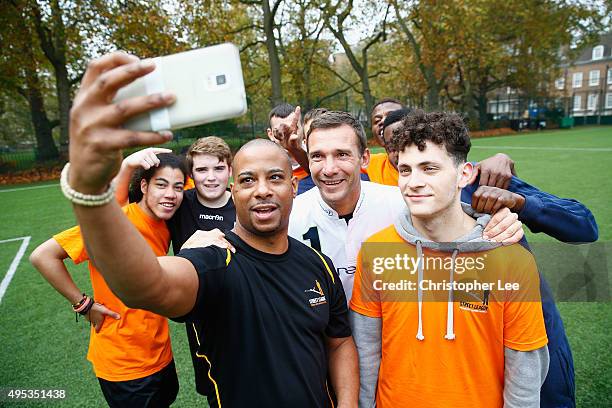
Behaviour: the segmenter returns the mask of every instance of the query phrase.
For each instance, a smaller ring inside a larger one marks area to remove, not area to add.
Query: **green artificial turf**
[[[50,405],[59,406],[104,406],[104,401],[90,364],[85,358],[90,330],[85,322],[76,323],[67,301],[53,290],[29,263],[27,257],[35,247],[56,233],[75,224],[69,203],[62,197],[57,182],[25,186],[5,186],[0,191],[3,210],[0,214],[0,241],[30,235],[31,241],[0,304],[0,389],[62,389],[66,391],[66,399]],[[541,132],[474,140],[470,160],[478,161],[498,152],[505,152],[515,160],[518,176],[541,189],[559,196],[578,199],[591,209],[599,226],[600,241],[609,249],[612,238],[612,211],[609,203],[612,198],[612,127],[585,127],[568,130]],[[608,301],[598,302],[561,302],[559,306],[574,354],[578,407],[612,406],[612,359],[608,353],[612,348],[612,304]],[[195,393],[192,367],[183,326],[171,322],[173,348],[181,387],[175,407],[206,406],[204,400]],[[23,241],[0,242],[0,279],[4,276]],[[70,270],[79,287],[86,291],[91,292],[86,265],[73,266],[70,262]],[[531,243],[546,243],[554,240],[543,235],[526,232]],[[15,405],[20,407],[46,405],[51,403],[21,402],[14,404],[0,398],[0,406]],[[598,285],[598,290],[610,291],[609,280]],[[604,275],[610,277],[610,261]],[[600,250],[602,259],[611,253]]]

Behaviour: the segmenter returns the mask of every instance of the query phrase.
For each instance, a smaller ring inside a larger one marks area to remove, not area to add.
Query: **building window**
[[[607,76],[607,84],[612,85],[612,68],[610,69],[608,69]]]
[[[612,109],[612,93],[607,93],[606,96],[606,109]]]
[[[589,86],[597,86],[599,85],[600,75],[600,71],[598,70],[591,70],[589,74]]]
[[[574,97],[573,110],[576,111],[581,110],[581,96],[579,95],[575,95]]]
[[[587,105],[587,109],[590,110],[596,110],[597,106],[598,95],[596,93],[592,93],[588,95]]]
[[[573,74],[573,88],[578,88],[582,86],[583,73],[581,72],[577,72]]]
[[[592,59],[595,60],[603,59],[604,47],[603,45],[599,45],[595,47],[594,47],[592,51]]]
[[[565,78],[563,77],[559,78],[555,81],[555,87],[559,90],[561,90],[565,88]]]

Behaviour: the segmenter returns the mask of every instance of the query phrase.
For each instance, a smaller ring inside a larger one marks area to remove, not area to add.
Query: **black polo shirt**
[[[182,250],[179,255],[191,261],[199,274],[199,290],[194,310],[175,321],[202,321],[201,345],[198,354],[210,368],[211,381],[214,391],[213,398],[219,398],[222,407],[332,407],[326,382],[328,366],[326,337],[347,337],[351,335],[345,296],[341,282],[330,259],[307,246],[289,237],[289,249],[282,255],[273,255],[259,251],[249,246],[234,233],[227,230],[226,236],[236,249],[235,254],[217,247],[212,247]]]
[[[184,243],[197,229],[207,231],[217,228],[223,231],[233,229],[236,218],[236,213],[234,203],[231,197],[224,206],[217,208],[212,208],[202,205],[197,198],[196,188],[184,191],[183,201],[179,208],[167,224],[171,237],[174,254],[177,254]]]

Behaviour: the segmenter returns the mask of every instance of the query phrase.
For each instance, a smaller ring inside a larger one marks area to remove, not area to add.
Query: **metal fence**
[[[214,135],[221,137],[227,142],[231,149],[235,151],[246,142],[256,137],[265,137],[266,123],[257,123],[249,125],[237,125],[230,121],[226,121],[185,129],[174,132],[174,140],[162,146],[172,149],[177,154],[184,153],[188,147],[199,137]],[[492,109],[494,113],[489,112],[488,128],[511,128],[517,130],[528,129],[565,127],[563,120],[567,112],[559,109],[558,105],[544,103],[536,105],[531,104],[531,111],[525,118],[525,113],[519,114],[517,108],[506,114],[500,109]],[[0,151],[0,174],[15,173],[39,167],[51,167],[59,164],[63,164],[61,160],[42,162],[37,159],[36,148],[24,149],[13,149],[4,146]],[[596,125],[612,125],[612,115],[591,115],[589,116],[572,116],[568,126]],[[128,154],[136,149],[124,152]],[[500,102],[492,101],[494,105]],[[519,104],[523,106],[530,106],[527,104]],[[539,108],[543,105],[547,108]]]
[[[221,125],[215,124],[175,131],[173,140],[165,144],[160,146],[168,148],[179,154],[185,153],[187,149],[197,138],[212,135],[218,136],[224,139],[233,151],[235,151],[246,142],[256,137],[265,136],[265,131],[266,125],[262,124],[251,126],[230,126],[224,125],[221,121]],[[38,161],[36,148],[22,149],[15,149],[8,147],[4,147],[0,152],[0,174],[15,173],[39,167],[50,167],[62,164],[64,160],[60,159],[49,161]],[[123,153],[128,154],[138,149],[132,149]]]

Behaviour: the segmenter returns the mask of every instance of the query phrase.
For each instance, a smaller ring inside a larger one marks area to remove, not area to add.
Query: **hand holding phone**
[[[172,92],[176,97],[176,102],[171,106],[158,109],[133,117],[124,124],[124,128],[140,131],[158,131],[182,128],[231,118],[243,115],[247,110],[246,96],[238,49],[235,45],[228,43],[213,46],[152,59],[155,65],[155,70],[120,89],[113,101],[117,102],[131,98],[165,92]]]

